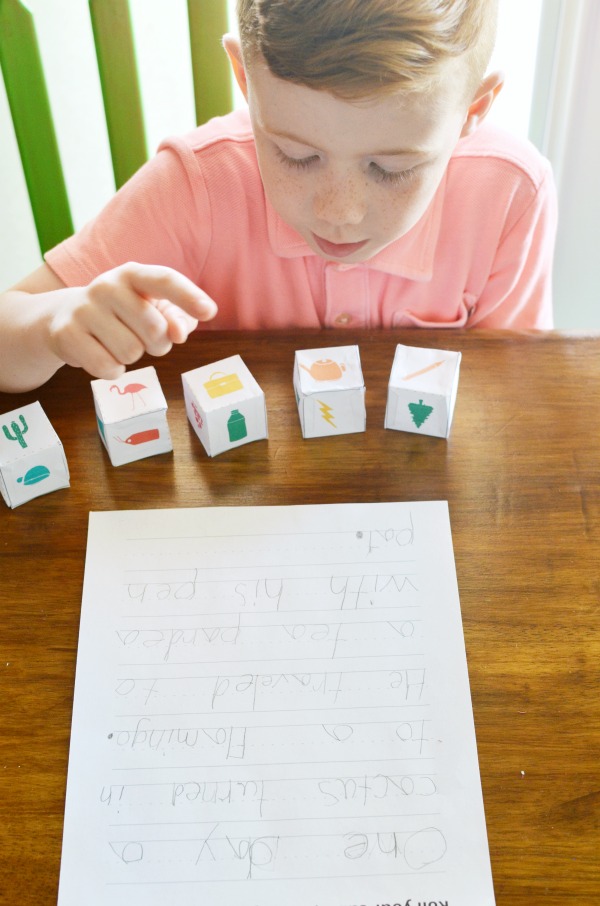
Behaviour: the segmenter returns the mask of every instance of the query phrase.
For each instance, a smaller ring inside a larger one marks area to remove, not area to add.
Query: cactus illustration
[[[2,425],[3,432],[6,438],[11,441],[17,440],[22,448],[26,448],[27,444],[23,437],[23,436],[28,430],[28,426],[22,413],[19,417],[22,427],[20,427],[16,421],[11,421],[11,426],[14,436],[12,436],[6,425]]]

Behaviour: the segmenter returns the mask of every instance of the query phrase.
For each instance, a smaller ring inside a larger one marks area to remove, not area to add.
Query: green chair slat
[[[226,114],[233,108],[233,96],[229,64],[221,42],[222,36],[228,29],[227,5],[226,0],[187,0],[196,115],[196,121],[199,125],[214,116]]]
[[[0,0],[0,62],[35,225],[42,254],[72,233],[73,225],[42,64],[32,15],[25,5],[17,0]]]
[[[32,13],[21,0],[0,0],[0,62],[40,247],[43,253],[73,233],[74,228]],[[128,0],[88,0],[114,173],[117,189],[148,160],[143,113]],[[197,123],[228,112],[233,108],[233,94],[228,61],[220,41],[228,26],[226,0],[187,0]]]
[[[148,159],[145,131],[129,6],[127,0],[88,0],[96,51],[115,181],[117,189],[132,176]]]

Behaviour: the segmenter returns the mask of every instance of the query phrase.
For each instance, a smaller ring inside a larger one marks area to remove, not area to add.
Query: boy
[[[0,388],[26,390],[45,382],[63,363],[85,368],[92,376],[114,379],[145,352],[161,356],[199,326],[218,328],[343,327],[382,326],[547,328],[551,326],[550,277],[556,217],[555,197],[549,165],[532,148],[481,124],[503,84],[500,73],[484,76],[493,45],[497,0],[237,0],[241,41],[226,35],[224,45],[249,108],[201,126],[190,135],[164,142],[156,155],[81,232],[47,253],[45,264],[0,298]]]

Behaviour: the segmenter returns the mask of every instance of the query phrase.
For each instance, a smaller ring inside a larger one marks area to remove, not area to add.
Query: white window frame
[[[552,163],[558,190],[559,208],[559,225],[554,270],[554,306],[556,327],[562,329],[593,331],[600,330],[600,179],[598,175],[600,151],[600,2],[596,0],[544,0],[541,23],[530,127],[530,138]]]

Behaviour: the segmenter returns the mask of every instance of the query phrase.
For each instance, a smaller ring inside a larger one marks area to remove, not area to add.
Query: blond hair
[[[275,76],[311,88],[324,90],[348,100],[401,91],[428,91],[438,85],[446,60],[464,58],[465,94],[473,94],[485,73],[493,47],[495,36],[497,0],[238,0],[237,7],[242,52],[247,67],[261,57]]]

